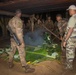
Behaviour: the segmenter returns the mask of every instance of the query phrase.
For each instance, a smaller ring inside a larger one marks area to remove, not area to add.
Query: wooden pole
[[[15,15],[15,13],[7,11],[0,10],[0,15],[2,15],[13,16]],[[22,17],[30,17],[30,15],[22,14]]]
[[[60,40],[61,40],[59,37],[50,30],[43,25],[43,27],[53,35]]]

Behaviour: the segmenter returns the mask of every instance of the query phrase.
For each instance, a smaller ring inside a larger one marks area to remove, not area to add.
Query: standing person
[[[35,21],[37,20],[35,16],[35,14],[34,14],[32,15],[31,15],[30,19],[31,23],[32,33],[34,30]]]
[[[56,17],[57,22],[56,23],[57,28],[58,26],[58,31],[61,41],[61,45],[62,53],[61,57],[61,61],[64,65],[65,53],[62,43],[64,36],[67,25],[67,20],[62,18],[62,15],[61,14],[57,14]]]
[[[23,23],[21,19],[20,19],[22,12],[21,14],[21,10],[16,10],[15,16],[10,20],[8,25],[10,25],[8,26],[12,29],[13,33],[15,33],[21,44],[20,46],[17,45],[15,41],[12,37],[11,35],[11,49],[9,53],[9,68],[12,68],[13,66],[13,58],[16,51],[16,47],[17,48],[19,53],[20,59],[22,66],[25,70],[27,72],[34,72],[34,69],[32,68],[30,68],[30,66],[26,64],[25,55],[25,48],[24,50],[25,46],[23,38]]]
[[[63,43],[63,47],[67,48],[66,49],[66,69],[68,69],[72,70],[73,68],[73,62],[75,55],[76,39],[76,6],[75,5],[71,5],[67,10],[69,10],[69,13],[71,17],[70,17],[67,28],[65,35],[65,38]]]
[[[30,19],[29,18],[27,24],[26,22],[26,27],[27,31],[32,31],[32,28]]]
[[[54,26],[53,22],[51,18],[52,17],[47,17],[47,20],[45,21],[45,25],[48,29],[53,30]]]
[[[64,36],[67,24],[67,21],[64,19],[63,19],[61,14],[57,14],[56,17],[57,22],[57,26],[59,30],[60,37],[61,41],[63,37]]]

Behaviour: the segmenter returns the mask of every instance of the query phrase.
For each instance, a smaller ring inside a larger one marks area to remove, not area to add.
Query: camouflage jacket
[[[51,20],[50,22],[46,21],[45,22],[45,26],[49,29],[53,29],[54,27],[53,21]]]
[[[63,36],[65,32],[67,25],[68,21],[67,23],[67,20],[63,19],[65,20],[62,20],[59,22],[57,24],[59,31],[60,35]]]
[[[11,28],[12,30],[17,36],[21,43],[22,41],[23,43],[23,21],[19,18],[15,16],[16,17],[14,17],[10,20],[8,24]]]

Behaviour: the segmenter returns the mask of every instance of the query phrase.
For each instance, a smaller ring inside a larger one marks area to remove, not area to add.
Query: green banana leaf
[[[26,57],[25,58],[28,63],[29,61],[33,63],[35,63],[36,61],[36,63],[41,61],[46,60],[58,59],[59,61],[60,57],[60,53],[61,54],[60,50],[61,48],[56,44],[52,44],[51,46],[47,45],[44,45],[40,47],[32,47],[34,48],[30,47],[26,47],[25,49],[26,53]],[[19,61],[19,55],[17,51],[14,57],[15,61]]]
[[[46,42],[47,43],[45,43],[41,46],[34,47],[30,46],[26,46],[25,50],[26,54],[26,57],[25,58],[27,62],[31,62],[33,64],[43,61],[48,60],[60,60],[61,52],[61,47],[57,44],[53,43],[50,38],[50,35],[47,33],[45,33],[44,38]],[[10,46],[9,46],[4,50],[0,50],[0,56],[4,53],[5,53],[9,54],[10,50]],[[19,60],[20,62],[19,54],[17,50],[14,56],[14,60],[18,62]],[[8,55],[2,58],[6,59],[4,58],[8,59]]]

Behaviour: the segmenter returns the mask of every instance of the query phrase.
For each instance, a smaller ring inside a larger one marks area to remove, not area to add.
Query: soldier
[[[30,19],[29,18],[27,24],[26,22],[26,27],[28,30],[26,31],[32,31],[32,27]]]
[[[36,30],[40,28],[42,28],[42,23],[40,19],[39,18],[35,24],[34,29]]]
[[[21,63],[23,68],[24,68],[26,72],[34,72],[34,69],[32,68],[30,68],[30,66],[26,64],[25,55],[25,51],[24,50],[25,46],[23,38],[23,23],[21,19],[20,20],[21,14],[21,10],[17,10],[14,17],[9,21],[9,24],[8,24],[11,29],[12,29],[13,33],[15,33],[17,36],[21,44],[20,46],[17,45],[15,41],[12,37],[11,35],[11,49],[9,53],[9,68],[12,68],[13,66],[13,58],[17,48],[19,53]]]
[[[66,61],[67,65],[66,63],[66,69],[68,69],[72,70],[73,68],[73,62],[75,55],[76,39],[76,6],[75,5],[71,5],[67,10],[69,10],[69,13],[71,17],[70,18],[68,22],[67,31],[66,29],[65,38],[63,43],[63,47],[67,48],[66,49]]]
[[[35,21],[38,19],[35,18],[35,14],[34,14],[32,15],[31,15],[30,19],[31,23],[32,33],[34,30]]]
[[[53,30],[54,25],[53,24],[53,20],[52,22],[51,17],[48,17],[46,21],[45,20],[45,25],[48,29]]]
[[[62,15],[61,14],[57,14],[56,18],[57,22],[57,26],[59,30],[60,37],[61,41],[63,37],[64,36],[67,24],[67,21],[64,19],[62,19]]]

